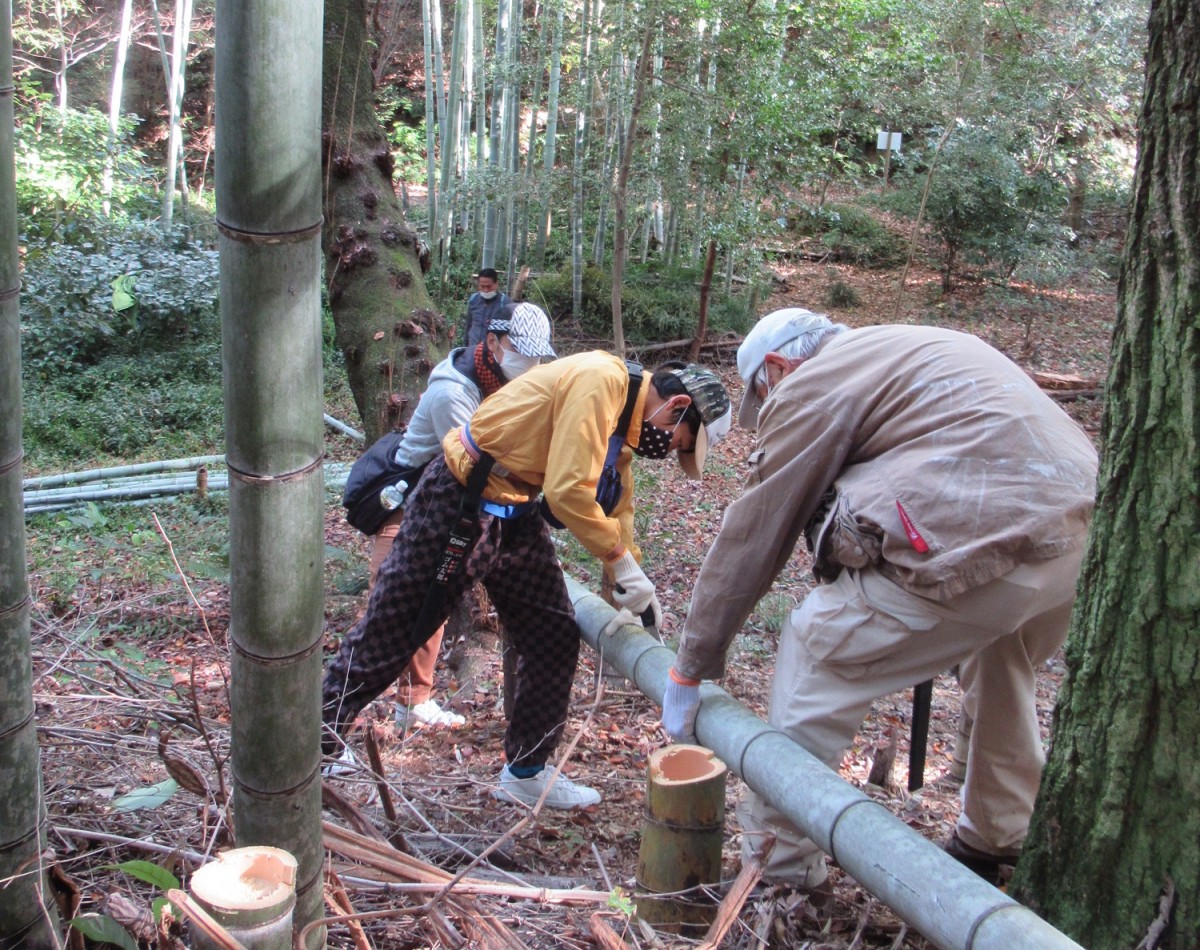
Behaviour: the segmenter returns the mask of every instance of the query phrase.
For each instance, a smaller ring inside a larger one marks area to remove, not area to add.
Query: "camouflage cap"
[[[692,452],[678,452],[680,466],[691,480],[701,479],[708,447],[717,444],[729,431],[732,418],[730,397],[723,383],[715,373],[697,364],[690,364],[683,368],[670,371],[680,379],[699,414],[702,424],[697,431]]]

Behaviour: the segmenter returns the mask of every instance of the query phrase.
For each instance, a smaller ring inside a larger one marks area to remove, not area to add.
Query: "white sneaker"
[[[321,775],[326,778],[334,778],[341,777],[358,772],[360,768],[359,764],[350,746],[345,746],[341,755],[335,760],[329,762],[321,768]]]
[[[402,725],[410,721],[434,727],[442,727],[455,728],[465,724],[465,717],[461,715],[442,709],[434,699],[431,698],[421,703],[410,707],[397,703],[395,718],[397,723]]]
[[[536,805],[547,785],[553,782],[553,786],[545,799],[545,805],[552,808],[563,809],[585,808],[600,802],[602,797],[595,789],[577,784],[564,776],[558,775],[558,769],[547,767],[535,775],[524,779],[515,777],[506,765],[501,772],[498,786],[492,790],[491,796],[499,800],[524,804],[531,807]]]

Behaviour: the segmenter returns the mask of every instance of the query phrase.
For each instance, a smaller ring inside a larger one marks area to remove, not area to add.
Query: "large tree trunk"
[[[1200,139],[1200,6],[1192,0],[1154,0],[1150,18],[1150,39],[1132,217],[1119,293],[1098,499],[1067,656],[1070,674],[1058,700],[1051,758],[1044,776],[1038,809],[1014,883],[1016,892],[1049,920],[1094,950],[1148,945],[1182,950],[1200,943],[1200,627],[1200,391],[1200,217],[1200,172],[1195,145]],[[1160,895],[1174,893],[1159,942],[1140,944],[1161,914]]]
[[[432,309],[421,274],[429,252],[419,258],[417,235],[407,227],[392,184],[393,164],[385,134],[374,112],[367,10],[365,0],[326,0],[325,13],[323,152],[325,199],[323,245],[330,304],[351,387],[369,443],[408,418],[430,370],[441,354],[438,348],[445,335],[445,320]]]

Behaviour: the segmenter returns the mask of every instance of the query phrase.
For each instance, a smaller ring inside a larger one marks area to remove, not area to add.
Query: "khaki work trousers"
[[[417,651],[398,679],[397,702],[407,706],[415,706],[431,698],[436,664],[445,628],[444,623]],[[368,596],[374,588],[380,567],[392,548],[395,538],[399,532],[404,510],[400,508],[386,520],[378,532],[373,536],[370,558]]]
[[[947,601],[933,601],[907,592],[874,569],[844,570],[835,582],[817,588],[792,612],[781,633],[768,720],[835,770],[875,700],[931,678],[959,664],[964,706],[974,720],[957,834],[968,845],[1003,857],[1018,854],[1027,831],[1044,761],[1035,696],[1036,669],[1054,654],[1066,637],[1082,555],[1081,550],[1050,560],[1021,565],[997,580]],[[765,876],[804,887],[819,886],[828,875],[823,853],[792,822],[749,790],[737,809],[743,832],[743,861],[758,851],[765,833],[777,837]]]

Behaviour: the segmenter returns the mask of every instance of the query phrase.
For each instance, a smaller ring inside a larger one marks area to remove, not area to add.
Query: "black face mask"
[[[638,445],[632,449],[636,454],[647,459],[660,460],[666,458],[670,452],[670,443],[673,436],[673,431],[668,431],[657,427],[647,421],[643,420]]]
[[[648,419],[644,419],[642,423],[638,446],[632,449],[635,453],[644,458],[655,460],[665,459],[670,454],[670,443],[680,422],[675,423],[671,430],[666,430],[653,425]],[[657,414],[662,409],[661,405],[650,418]]]

